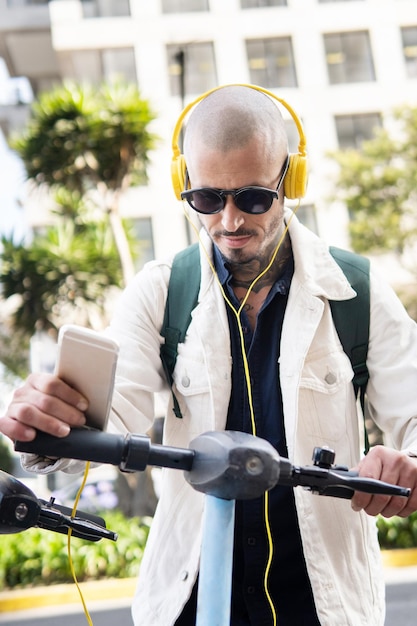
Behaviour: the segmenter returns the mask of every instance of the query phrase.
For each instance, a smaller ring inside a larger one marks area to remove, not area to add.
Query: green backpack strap
[[[365,410],[365,394],[369,376],[367,365],[367,358],[369,338],[370,316],[370,281],[369,276],[370,264],[368,259],[359,255],[330,246],[330,253],[341,268],[352,287],[358,295],[351,300],[335,301],[330,301],[331,310],[336,329],[344,350],[351,362],[354,373],[353,382],[356,396],[359,396],[363,414]],[[370,448],[365,428],[365,441],[366,451]]]
[[[194,244],[180,252],[174,257],[169,284],[163,324],[161,334],[165,339],[165,343],[161,347],[160,354],[167,379],[172,387],[173,380],[172,376],[178,352],[178,343],[184,342],[187,329],[191,321],[191,314],[197,303],[201,276],[199,251],[198,244]],[[180,407],[174,393],[173,394],[174,412],[177,417],[182,418]]]

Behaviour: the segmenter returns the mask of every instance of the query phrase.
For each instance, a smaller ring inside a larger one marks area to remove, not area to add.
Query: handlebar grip
[[[143,471],[148,465],[152,465],[177,469],[190,470],[192,466],[194,455],[192,450],[152,444],[150,438],[145,435],[134,435],[129,433],[125,435],[104,432],[97,430],[85,428],[72,429],[66,437],[60,438],[38,431],[35,439],[29,442],[15,441],[15,451],[33,453],[41,456],[82,460],[103,464],[109,464],[117,466],[124,471]]]
[[[56,437],[40,431],[38,431],[35,439],[29,442],[15,441],[15,451],[22,452],[33,453],[40,456],[64,458],[83,460],[87,461],[92,460],[99,463],[105,463],[115,465],[119,465],[123,460],[125,453],[125,435],[116,435],[104,432],[85,428],[73,428],[67,436],[63,437]]]

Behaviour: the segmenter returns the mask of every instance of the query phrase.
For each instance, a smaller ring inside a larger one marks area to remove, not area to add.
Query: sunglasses
[[[182,200],[186,200],[191,207],[196,211],[203,214],[213,214],[218,213],[224,209],[228,195],[232,196],[234,203],[240,211],[250,214],[262,214],[268,211],[271,207],[274,199],[278,199],[278,193],[282,185],[289,166],[289,157],[288,155],[281,171],[276,190],[258,186],[249,186],[230,190],[205,187],[186,190],[180,193]],[[185,183],[188,184],[188,173],[187,171]]]

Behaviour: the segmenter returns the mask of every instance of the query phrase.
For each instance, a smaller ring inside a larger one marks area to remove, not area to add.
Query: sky
[[[14,241],[18,242],[23,239],[26,231],[24,215],[23,209],[19,205],[18,198],[22,195],[23,185],[25,178],[24,168],[17,156],[10,150],[4,137],[0,129],[0,237],[13,235]],[[2,363],[0,363],[0,413],[2,413],[11,397],[14,386],[10,380],[4,376],[4,371]]]
[[[14,234],[14,241],[17,242],[23,239],[26,230],[23,209],[19,206],[18,199],[22,193],[25,176],[23,166],[18,158],[9,149],[1,131],[0,132],[0,237],[4,235],[8,236]],[[4,366],[0,362],[0,414],[2,414],[10,400],[17,381],[11,379],[4,374]]]
[[[9,148],[3,134],[0,129],[0,235],[9,235],[14,231],[16,240],[23,237],[25,232],[24,215],[23,209],[19,205],[19,197],[23,198],[25,174],[24,169],[19,159]],[[15,103],[17,93],[21,102],[29,103],[33,96],[28,81],[24,77],[10,78],[4,60],[0,57],[0,105],[9,105]]]
[[[14,240],[18,241],[22,239],[26,231],[23,208],[19,204],[19,197],[23,198],[24,183],[25,177],[24,169],[20,161],[12,152],[8,147],[6,141],[0,131],[0,235],[10,235],[14,232]]]

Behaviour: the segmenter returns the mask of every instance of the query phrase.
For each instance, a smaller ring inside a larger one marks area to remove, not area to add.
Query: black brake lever
[[[394,485],[375,479],[361,477],[355,472],[342,469],[329,469],[312,466],[300,467],[294,466],[291,475],[279,479],[278,483],[291,486],[302,486],[308,490],[319,495],[330,496],[351,499],[355,491],[359,491],[374,494],[390,495],[395,496],[409,497],[411,490],[403,487]]]
[[[37,498],[35,494],[25,485],[12,476],[0,470],[0,534],[8,534],[17,533],[32,527],[36,527],[66,534],[71,528],[73,536],[96,542],[102,538],[117,540],[117,534],[107,529],[104,519],[95,515],[78,510],[76,516],[72,517],[72,509],[55,503],[53,498],[48,502]]]
[[[374,479],[359,476],[357,472],[350,470],[344,466],[332,465],[335,455],[333,450],[324,447],[314,449],[313,456],[314,466],[291,466],[290,471],[281,473],[278,481],[280,485],[301,486],[314,493],[320,495],[351,499],[355,491],[359,491],[374,494],[409,497],[411,493],[411,489]]]
[[[103,538],[116,541],[118,537],[117,533],[107,529],[104,519],[98,516],[79,511],[73,518],[71,509],[55,503],[53,498],[48,502],[40,501],[41,504],[37,526],[41,528],[67,534],[70,528],[72,532],[72,536],[95,542]]]

